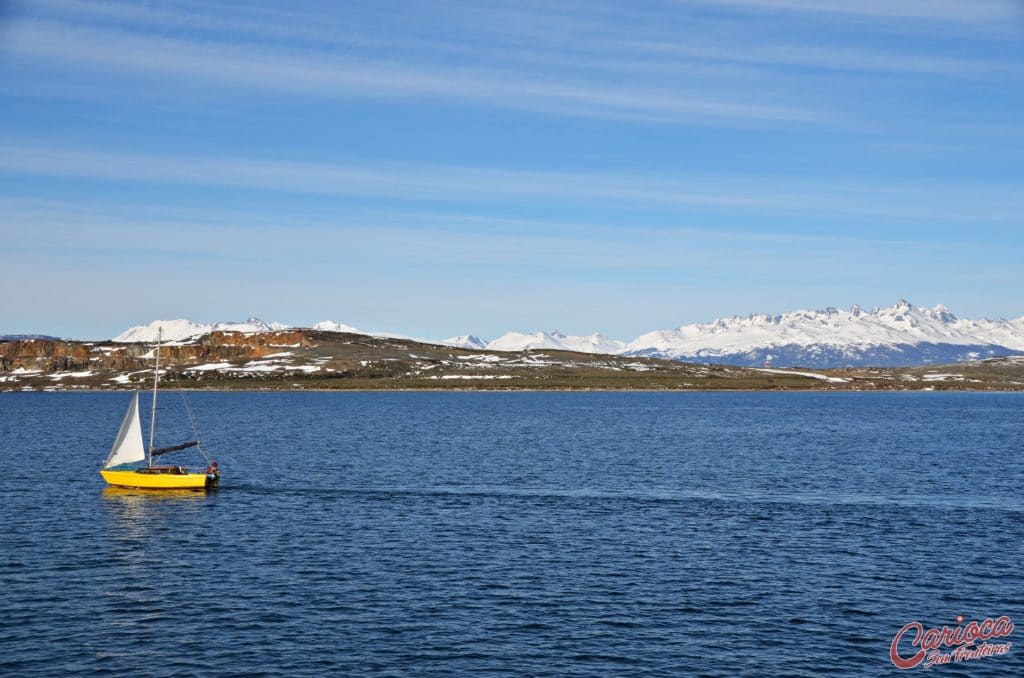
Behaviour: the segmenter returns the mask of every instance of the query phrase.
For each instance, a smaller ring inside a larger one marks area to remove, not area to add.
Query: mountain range
[[[723,318],[707,323],[695,323],[643,334],[628,343],[597,333],[585,336],[567,335],[557,331],[528,333],[510,332],[490,342],[468,334],[433,343],[462,348],[499,351],[564,350],[589,353],[666,358],[683,361],[751,366],[771,365],[777,367],[797,366],[823,368],[853,366],[888,367],[962,362],[1003,355],[1024,355],[1024,317],[1011,320],[981,320],[959,319],[941,304],[932,308],[916,307],[903,299],[892,306],[867,310],[857,306],[847,309],[800,310],[778,315],[761,314]],[[130,328],[113,339],[117,342],[143,342],[156,340],[158,326],[162,328],[165,341],[184,341],[212,331],[259,332],[286,329],[286,325],[251,318],[244,322],[196,323],[186,320],[158,321]],[[405,338],[396,334],[368,332],[329,320],[311,325],[313,330]]]

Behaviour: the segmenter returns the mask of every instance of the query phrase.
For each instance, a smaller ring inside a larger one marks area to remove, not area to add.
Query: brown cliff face
[[[252,333],[228,332],[214,332],[201,338],[199,344],[206,346],[219,348],[234,347],[244,347],[252,352],[244,357],[258,358],[268,354],[278,352],[284,347],[310,347],[312,343],[303,331],[296,330]]]
[[[46,371],[84,369],[89,363],[90,346],[70,341],[38,340],[19,340],[0,342],[0,370],[27,369],[41,369]]]
[[[13,340],[0,343],[0,371],[24,370],[41,370],[43,374],[94,369],[126,371],[151,369],[154,345],[145,343],[117,344],[110,342],[87,343],[46,340]],[[300,330],[262,333],[215,332],[200,338],[197,342],[183,345],[165,345],[160,348],[161,363],[170,369],[210,362],[258,359],[270,354],[281,351],[283,347],[308,347],[313,344]]]

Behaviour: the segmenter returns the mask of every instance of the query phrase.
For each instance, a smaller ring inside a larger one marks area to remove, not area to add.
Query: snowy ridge
[[[361,334],[368,335],[370,333],[345,324],[329,321],[321,321],[312,325],[311,329],[319,331],[356,334]]]
[[[250,318],[243,322],[197,323],[186,319],[166,320],[155,320],[145,325],[133,326],[113,339],[114,342],[126,343],[139,342],[153,342],[158,340],[158,333],[162,328],[162,336],[164,341],[182,341],[216,331],[251,332],[262,332],[289,329],[289,326],[274,322],[268,323],[256,318]]]
[[[977,320],[959,319],[941,304],[931,308],[918,308],[903,299],[892,306],[868,311],[856,305],[845,311],[832,307],[816,311],[800,310],[778,315],[757,314],[744,317],[737,316],[646,333],[627,343],[596,334],[585,337],[569,337],[557,332],[528,334],[511,332],[486,345],[489,350],[519,351],[533,349],[560,349],[584,352],[654,357],[688,361],[760,366],[767,362],[777,366],[837,367],[874,365],[885,366],[963,362],[993,356],[1024,352],[1024,317],[1013,320]]]
[[[893,306],[866,311],[857,305],[847,310],[831,308],[815,311],[800,310],[780,315],[756,315],[719,319],[710,323],[685,325],[673,330],[660,330],[642,335],[626,346],[626,354],[755,366],[768,360],[777,365],[800,365],[826,367],[866,365],[889,366],[963,361],[1024,351],[1024,317],[1013,320],[960,320],[941,304],[931,308],[919,308],[902,299]]]
[[[963,345],[997,344],[1016,349],[1024,349],[1024,318],[1013,321],[983,321],[959,320],[943,306],[939,305],[931,309],[914,307],[902,299],[895,306],[866,312],[856,305],[847,311],[831,308],[819,311],[796,311],[780,315],[755,315],[715,320],[711,323],[686,325],[674,330],[664,330],[640,336],[629,345],[628,351],[651,349],[689,353],[699,351],[712,355],[775,346],[808,346],[861,347],[929,343]]]
[[[436,344],[443,343],[430,340],[426,340],[390,332],[377,332],[364,330],[342,323],[331,321],[319,321],[309,328],[318,331],[364,335],[379,338],[383,338],[398,339],[416,341],[422,343],[432,343]]]
[[[538,332],[530,334],[515,332],[510,332],[497,339],[487,343],[486,348],[490,350],[507,351],[518,351],[540,349],[564,350],[591,353],[617,354],[622,353],[626,346],[625,342],[609,338],[599,333],[586,336],[578,336],[566,335],[556,330],[551,332]]]
[[[903,299],[890,307],[865,310],[856,305],[849,309],[799,310],[779,315],[761,314],[723,318],[707,323],[695,323],[646,333],[627,343],[598,333],[585,336],[567,335],[557,331],[528,333],[510,332],[490,342],[468,334],[441,341],[420,341],[458,348],[497,351],[560,350],[617,355],[631,355],[760,367],[767,362],[775,367],[798,366],[822,368],[852,366],[899,366],[961,362],[1005,355],[1024,354],[1024,317],[1011,320],[981,320],[959,319],[941,304],[931,308],[916,307]],[[186,320],[158,321],[130,328],[113,340],[119,342],[155,342],[158,327],[163,327],[165,340],[178,341],[215,331],[259,332],[290,328],[284,325],[251,318],[243,323],[196,323]],[[313,324],[311,329],[409,340],[402,335],[366,331],[330,320]]]

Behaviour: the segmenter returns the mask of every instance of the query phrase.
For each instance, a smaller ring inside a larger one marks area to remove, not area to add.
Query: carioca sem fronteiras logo
[[[901,669],[911,669],[923,664],[925,668],[937,665],[956,663],[1009,653],[1012,644],[1008,642],[988,642],[996,639],[1009,637],[1015,626],[1008,616],[1001,616],[995,619],[989,618],[964,624],[964,617],[960,614],[956,619],[958,626],[925,629],[919,621],[909,622],[897,632],[890,647],[890,659],[895,666]]]

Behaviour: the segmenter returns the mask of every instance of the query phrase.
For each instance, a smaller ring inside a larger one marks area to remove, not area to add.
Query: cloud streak
[[[408,17],[371,6],[354,9],[346,22],[314,12],[278,11],[271,22],[256,8],[235,8],[226,17],[195,8],[158,7],[62,0],[43,0],[37,10],[10,22],[2,50],[27,64],[54,67],[71,74],[88,69],[162,84],[157,90],[189,91],[203,95],[233,91],[342,100],[458,103],[487,108],[642,124],[732,126],[860,126],[868,113],[844,97],[808,98],[803,80],[816,74],[830,78],[872,74],[899,76],[1016,77],[1024,70],[1016,60],[886,49],[857,38],[823,46],[811,40],[788,42],[772,39],[736,17],[689,14],[681,24],[673,24],[656,4],[638,11],[629,19],[644,19],[626,31],[615,5],[552,5],[502,7],[460,4],[410,8]],[[977,12],[966,12],[956,3],[907,1],[902,3],[778,0],[727,0],[723,6],[744,13],[848,14],[912,20],[926,15],[936,20],[997,23],[1008,12],[1001,2],[984,2]],[[436,20],[451,16],[439,35],[423,31],[417,21]],[[721,4],[691,0],[680,3],[687,7],[721,9]],[[32,82],[19,85],[30,97]]]
[[[146,252],[156,243],[176,253],[196,252],[196,246],[219,245],[210,254],[217,257],[237,252],[240,242],[273,245],[282,241],[334,245],[357,238],[380,244],[419,242],[425,250],[432,238],[449,250],[452,243],[485,242],[506,247],[527,241],[539,250],[551,243],[621,247],[622,229],[599,221],[578,221],[461,214],[443,211],[401,210],[392,205],[331,216],[300,216],[226,209],[184,208],[170,204],[135,203],[101,207],[66,201],[5,199],[0,195],[0,208],[17,230],[10,233],[6,242],[11,247],[25,245],[44,250],[56,248],[52,233],[66,230],[58,245],[77,251],[110,243]],[[987,254],[991,258],[1020,256],[1020,246],[976,240],[974,233],[959,233],[955,239],[940,241],[926,237],[908,238],[887,231],[872,237],[861,233],[843,234],[745,230],[666,225],[640,221],[629,230],[631,242],[641,249],[661,241],[717,243],[731,249],[739,246],[814,249],[837,251],[854,247],[905,251],[909,249],[954,255],[969,250]]]
[[[995,24],[1020,17],[1012,3],[1005,0],[973,0],[967,3],[956,0],[676,0],[679,4],[725,6],[747,11],[764,12],[776,12],[819,15],[842,15],[887,20],[898,19],[915,21],[926,20],[959,24]]]
[[[327,97],[363,98],[386,97],[457,99],[481,105],[592,117],[672,123],[677,122],[738,120],[780,123],[809,123],[823,120],[826,116],[819,111],[762,100],[751,94],[744,98],[715,97],[678,87],[624,86],[578,78],[553,79],[539,74],[468,67],[428,68],[367,58],[344,59],[318,54],[279,51],[152,36],[144,37],[121,31],[71,27],[58,23],[42,21],[21,21],[13,29],[3,49],[20,57],[81,66],[85,64],[123,72],[176,78],[179,86],[200,82],[237,88]]]
[[[128,184],[142,183],[223,188],[383,199],[403,202],[518,203],[572,206],[602,204],[639,214],[656,208],[684,213],[694,209],[739,214],[815,215],[830,218],[839,215],[871,216],[899,220],[972,221],[1020,225],[1024,204],[1011,185],[997,184],[902,185],[808,181],[802,178],[678,176],[518,170],[475,167],[403,165],[379,166],[149,153],[124,153],[14,145],[0,146],[0,171],[11,175],[57,177]]]

